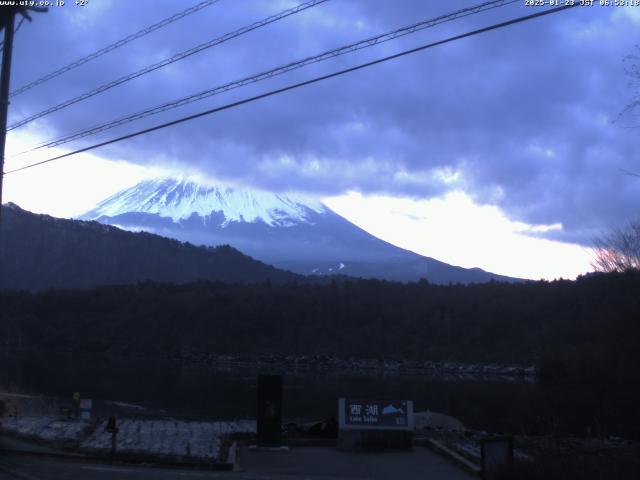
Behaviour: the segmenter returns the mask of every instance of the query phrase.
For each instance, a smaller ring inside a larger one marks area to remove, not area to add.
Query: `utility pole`
[[[47,12],[48,8],[36,7],[14,6],[5,6],[0,9],[0,30],[4,29],[4,38],[1,71],[0,72],[0,220],[1,222],[2,202],[2,191],[4,176],[4,166],[9,98],[10,79],[15,17],[19,14],[29,21],[32,20],[28,12],[29,10],[39,12]]]
[[[4,177],[4,167],[5,149],[7,129],[7,121],[9,98],[9,89],[12,51],[13,45],[15,10],[11,8],[2,12],[2,17],[4,32],[4,39],[2,61],[0,76],[0,219],[1,221],[2,201],[2,188]]]

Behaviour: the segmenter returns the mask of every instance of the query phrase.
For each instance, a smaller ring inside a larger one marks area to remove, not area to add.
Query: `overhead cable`
[[[287,73],[314,63],[320,62],[382,43],[428,28],[457,19],[521,1],[519,0],[495,0],[486,2],[404,27],[341,47],[299,60],[256,74],[202,91],[179,99],[168,102],[95,126],[45,142],[32,149],[17,155],[43,148],[51,148],[114,128],[124,124],[201,100],[241,87]]]
[[[295,7],[287,9],[277,14],[236,30],[165,59],[161,61],[102,85],[89,91],[26,118],[8,127],[8,131],[18,128],[35,120],[87,99],[134,79],[154,71],[212,47],[216,46],[254,30],[260,28],[328,1],[329,0],[310,0]]]
[[[80,66],[146,35],[209,6],[221,0],[205,0],[197,4],[145,28],[103,48],[79,59],[54,71],[39,78],[17,89],[10,93],[10,97],[16,96]]]
[[[562,11],[579,6],[579,4],[575,3],[541,11],[495,24],[479,29],[407,50],[345,69],[273,90],[221,106],[128,134],[82,148],[5,172],[3,175],[11,174],[91,150],[165,128],[236,107],[285,92],[333,78],[422,51],[434,47],[480,34]]]

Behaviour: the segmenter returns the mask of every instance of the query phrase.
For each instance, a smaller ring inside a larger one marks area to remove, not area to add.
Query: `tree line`
[[[141,355],[150,358],[184,358],[183,352],[224,355],[330,355],[347,358],[404,359],[443,361],[530,363],[538,367],[540,384],[550,389],[559,388],[559,401],[570,388],[585,408],[576,424],[589,419],[597,427],[610,420],[628,433],[640,437],[640,413],[636,407],[640,401],[640,349],[636,348],[640,332],[640,271],[632,271],[590,274],[573,281],[566,280],[529,282],[520,284],[496,283],[440,286],[424,281],[406,284],[373,280],[336,279],[325,285],[300,283],[235,285],[206,282],[178,285],[147,282],[128,286],[108,286],[85,290],[51,290],[39,293],[0,291],[0,342],[7,351],[35,349],[40,352],[54,351],[111,356]],[[573,403],[562,406],[567,416],[577,415],[579,408]]]

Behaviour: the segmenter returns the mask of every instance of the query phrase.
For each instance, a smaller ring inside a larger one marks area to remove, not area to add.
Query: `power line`
[[[10,97],[16,96],[30,89],[78,67],[105,54],[123,46],[128,43],[144,36],[198,11],[220,1],[221,0],[206,0],[162,20],[103,48],[93,53],[79,59],[46,75],[31,82],[17,89],[10,93]]]
[[[295,7],[287,9],[279,13],[204,43],[132,73],[119,78],[115,80],[104,84],[96,88],[24,119],[8,127],[9,132],[10,131],[45,116],[82,101],[141,76],[149,73],[207,49],[216,46],[254,30],[260,28],[328,1],[329,0],[310,0]]]
[[[392,40],[415,32],[457,19],[521,1],[519,0],[493,0],[423,21],[363,40],[309,57],[260,73],[197,93],[180,99],[169,102],[102,124],[48,141],[30,150],[17,154],[16,156],[43,148],[51,148],[82,138],[114,128],[118,126],[210,97],[237,88],[271,78],[311,64],[316,63]]]
[[[284,87],[208,110],[171,121],[86,147],[2,173],[5,175],[21,171],[64,158],[148,133],[236,107],[295,89],[366,68],[441,45],[490,31],[495,30],[579,6],[579,2],[549,9],[495,24],[486,27],[407,50],[355,66]]]
[[[629,171],[622,168],[620,168],[620,172],[621,171],[625,174],[631,176],[640,177],[640,174]]]

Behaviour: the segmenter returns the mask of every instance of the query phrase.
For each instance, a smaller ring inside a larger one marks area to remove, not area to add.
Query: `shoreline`
[[[200,368],[214,372],[229,372],[266,371],[291,375],[302,375],[310,373],[332,376],[351,375],[370,376],[374,375],[423,376],[434,380],[453,381],[502,381],[532,384],[537,382],[537,368],[532,364],[524,364],[500,362],[471,362],[420,360],[377,359],[356,357],[340,357],[329,355],[227,355],[192,350],[166,354],[146,355],[103,353],[76,351],[43,350],[10,348],[5,351],[2,356],[17,359],[37,358],[47,356],[80,358],[112,362],[116,357],[118,362],[132,359],[153,362],[160,360],[178,368]]]

